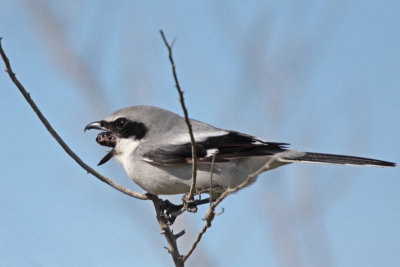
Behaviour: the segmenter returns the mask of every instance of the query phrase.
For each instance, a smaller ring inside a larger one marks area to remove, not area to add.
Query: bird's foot
[[[182,198],[183,208],[186,210],[190,212],[195,213],[197,212],[197,206],[196,201],[193,197],[191,198],[188,197],[188,193],[184,195],[183,196]]]
[[[176,205],[172,203],[168,200],[163,200],[161,207],[160,205],[161,213],[160,215],[164,218],[168,225],[172,225],[177,217],[185,211],[184,206],[183,204],[179,205]]]
[[[186,193],[182,198],[182,204],[178,205],[172,203],[168,200],[162,200],[160,208],[161,212],[160,216],[164,218],[168,225],[172,225],[178,216],[185,211],[190,211],[188,212],[196,213],[198,209],[197,206],[200,205],[210,203],[210,198],[201,199],[201,193],[209,193],[209,188],[200,189],[196,190],[196,195],[200,195],[198,199],[193,198],[188,200]],[[221,189],[220,187],[215,186],[212,191],[216,190]]]

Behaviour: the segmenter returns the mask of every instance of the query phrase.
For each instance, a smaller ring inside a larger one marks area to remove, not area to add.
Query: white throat
[[[129,163],[130,158],[140,142],[140,140],[136,140],[132,139],[128,138],[130,139],[122,139],[118,140],[116,145],[114,148],[114,157],[120,164],[126,168]]]

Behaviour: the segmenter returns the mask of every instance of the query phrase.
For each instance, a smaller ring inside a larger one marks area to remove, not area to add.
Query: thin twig
[[[183,92],[180,87],[179,81],[178,80],[174,61],[172,55],[172,46],[175,42],[175,39],[171,45],[169,44],[162,30],[160,30],[160,33],[166,47],[167,47],[169,54],[169,58],[172,68],[173,76],[175,81],[175,85],[179,94],[180,101],[184,114],[185,121],[187,126],[190,137],[191,142],[192,154],[192,182],[191,187],[186,199],[188,200],[192,200],[194,193],[196,183],[197,169],[197,160],[196,145],[193,133],[192,126],[189,119],[188,112],[185,105],[184,101]]]
[[[213,175],[216,156],[216,151],[213,155],[211,164],[210,173],[210,192],[209,190],[210,205],[211,207],[213,200],[213,191],[212,193],[213,185]]]
[[[188,259],[200,241],[202,237],[208,228],[211,227],[211,223],[215,216],[215,208],[229,195],[236,192],[245,187],[249,185],[253,180],[255,178],[260,174],[265,171],[269,169],[271,162],[277,158],[274,155],[269,161],[252,174],[248,175],[246,179],[240,184],[235,187],[231,188],[227,188],[217,199],[217,200],[210,205],[205,214],[204,220],[206,221],[195,240],[194,241],[191,246],[183,257],[184,263]]]
[[[196,238],[187,252],[183,257],[183,261],[185,262],[190,256],[194,250],[197,246],[201,239],[203,235],[206,231],[211,225],[212,224],[208,225],[208,220],[203,226],[201,230]],[[216,214],[212,215],[215,216],[215,215]],[[210,219],[211,221],[213,220],[211,219]]]
[[[119,191],[125,194],[138,199],[148,199],[145,194],[137,193],[114,182],[113,181],[97,172],[81,160],[67,145],[63,140],[57,133],[45,117],[41,112],[24,87],[19,81],[16,77],[15,73],[12,70],[9,60],[6,55],[2,47],[1,42],[2,38],[0,38],[0,53],[6,67],[6,71],[12,81],[16,86],[29,104],[40,120],[44,125],[48,131],[53,137],[61,146],[70,157],[74,160],[84,169],[103,182],[109,185]]]
[[[210,208],[213,210],[229,195],[236,192],[245,187],[249,185],[258,175],[267,170],[270,168],[270,164],[276,159],[278,155],[274,155],[269,159],[267,163],[266,163],[256,171],[249,175],[248,176],[243,182],[235,187],[231,188],[227,188],[217,199],[212,205]]]
[[[175,238],[177,239],[182,236],[186,233],[185,230],[181,230],[179,233],[175,234],[174,235]]]

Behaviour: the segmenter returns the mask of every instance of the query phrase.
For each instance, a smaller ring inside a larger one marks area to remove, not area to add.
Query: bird
[[[97,165],[101,165],[113,158],[122,165],[129,177],[144,190],[154,195],[167,195],[184,194],[189,191],[192,183],[192,145],[187,125],[184,117],[170,111],[154,106],[139,105],[119,109],[104,119],[90,123],[85,127],[84,131],[94,129],[101,131],[96,138],[98,144],[111,148]],[[291,163],[300,162],[368,166],[395,167],[396,163],[380,160],[361,157],[343,155],[297,151],[288,148],[289,144],[280,142],[270,142],[254,136],[235,131],[217,128],[211,125],[194,119],[189,119],[195,141],[197,172],[196,189],[200,191],[210,189],[210,178],[212,170],[212,187],[217,193],[229,188],[236,187],[246,180],[249,175],[264,167],[264,171],[271,170]],[[255,182],[255,177],[249,184]]]

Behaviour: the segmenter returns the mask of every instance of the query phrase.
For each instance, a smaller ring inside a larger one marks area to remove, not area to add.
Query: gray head
[[[96,141],[101,145],[114,148],[98,163],[100,165],[108,161],[115,153],[114,149],[117,145],[125,140],[130,139],[133,141],[139,141],[145,139],[151,139],[153,134],[159,132],[167,131],[181,118],[176,114],[171,112],[157,107],[149,106],[131,106],[114,112],[106,118],[104,120],[92,122],[85,127],[85,130],[95,129],[104,131],[97,136]]]

